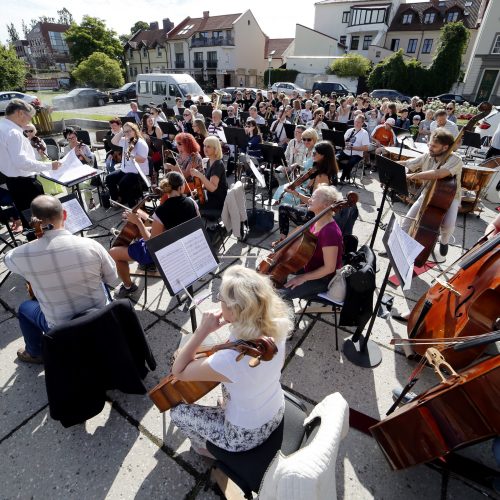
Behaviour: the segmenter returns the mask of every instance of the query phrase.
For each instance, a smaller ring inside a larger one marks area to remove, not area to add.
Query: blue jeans
[[[44,315],[37,300],[27,300],[20,305],[18,312],[18,317],[20,326],[25,342],[27,352],[32,356],[41,356],[42,352],[42,337],[44,332],[48,332],[49,328]]]

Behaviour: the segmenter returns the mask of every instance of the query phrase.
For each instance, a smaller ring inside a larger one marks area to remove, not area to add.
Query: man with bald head
[[[41,194],[31,202],[32,217],[39,220],[44,230],[43,236],[37,240],[10,250],[5,257],[5,265],[11,272],[19,274],[31,284],[36,300],[27,300],[20,305],[18,312],[19,323],[25,342],[25,347],[18,350],[17,355],[22,362],[42,364],[42,336],[54,326],[65,322],[90,309],[101,308],[106,305],[106,297],[103,283],[112,283],[117,277],[115,263],[106,250],[94,240],[73,235],[63,227],[67,214],[60,202],[57,198]]]

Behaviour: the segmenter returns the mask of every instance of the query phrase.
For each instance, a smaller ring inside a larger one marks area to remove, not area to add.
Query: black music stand
[[[249,141],[249,137],[246,133],[244,129],[237,127],[224,127],[224,131],[226,139],[226,143],[234,146],[234,164],[236,165],[239,155],[239,151],[241,148],[246,149]],[[235,173],[235,179],[237,179],[237,170],[235,165],[234,175]]]
[[[212,117],[212,113],[214,109],[211,105],[199,105],[198,107],[197,105],[198,111],[198,112],[202,114],[205,118],[207,118],[211,119]]]
[[[286,136],[289,140],[294,139],[294,136],[296,125],[288,123],[284,123],[284,125]]]
[[[178,132],[173,122],[172,121],[169,121],[165,122],[158,122],[158,125],[164,134],[169,135],[173,135],[175,136]]]
[[[126,123],[130,123],[137,124],[137,123],[134,117],[123,116],[125,117],[120,117],[120,119],[122,123],[122,125]]]
[[[379,180],[384,186],[383,197],[379,208],[377,218],[369,247],[373,249],[373,247],[382,216],[383,212],[383,208],[389,189],[391,189],[397,193],[408,197],[408,192],[406,174],[406,170],[404,166],[387,158],[380,155],[376,155],[376,164],[379,176]]]
[[[275,165],[279,165],[283,161],[286,165],[286,160],[284,150],[281,146],[273,144],[266,143],[262,143],[261,146],[262,157],[264,162],[268,163],[270,167],[269,171],[268,188],[268,204],[271,205],[272,201],[272,180],[274,175]]]
[[[238,117],[240,121],[241,126],[244,127],[246,123],[246,121],[250,116],[249,112],[240,111],[238,115]]]
[[[326,120],[323,120],[327,125],[330,130],[333,130],[334,128],[334,123],[335,123],[334,121],[325,119]]]
[[[333,129],[336,131],[342,132],[346,132],[349,127],[348,127],[347,123],[337,121],[333,121],[332,124]]]
[[[175,113],[173,109],[174,108],[167,108],[165,110],[164,108],[165,117],[166,115],[167,119],[171,118],[170,119],[175,117]]]
[[[331,142],[334,148],[344,149],[345,145],[344,132],[334,131],[336,130],[322,129],[322,139]]]

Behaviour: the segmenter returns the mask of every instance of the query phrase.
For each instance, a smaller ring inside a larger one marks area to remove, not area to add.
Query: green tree
[[[9,36],[9,42],[12,43],[16,41],[20,38],[16,28],[13,23],[9,23],[11,24],[7,24],[7,29]]]
[[[371,68],[371,63],[369,59],[359,54],[350,53],[334,61],[327,69],[327,74],[334,74],[340,77],[363,77],[367,76]]]
[[[150,26],[149,23],[148,23],[144,21],[138,21],[131,27],[130,31],[131,35],[141,30],[149,30]]]
[[[72,24],[65,34],[65,38],[69,46],[70,53],[74,62],[78,64],[96,52],[101,52],[118,61],[123,61],[123,49],[115,31],[108,29],[104,21],[94,17],[88,16],[84,16],[81,25]]]
[[[73,70],[72,75],[78,83],[91,85],[95,87],[103,88],[110,87],[118,87],[124,84],[124,79],[120,65],[115,59],[110,58],[107,54],[100,52],[95,52],[84,60]]]
[[[448,23],[442,28],[436,52],[429,70],[439,88],[433,95],[448,91],[459,78],[462,61],[462,57],[466,50],[469,38],[469,32],[462,22],[455,22],[453,23]]]
[[[25,88],[26,69],[25,64],[18,58],[14,49],[5,47],[4,45],[0,44],[0,91],[5,91]]]

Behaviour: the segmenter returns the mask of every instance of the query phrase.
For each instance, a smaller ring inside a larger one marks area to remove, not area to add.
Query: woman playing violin
[[[176,165],[165,164],[166,168],[179,171],[186,179],[190,188],[186,187],[187,191],[188,192],[193,189],[193,170],[202,170],[202,158],[200,154],[200,147],[192,134],[184,133],[180,133],[175,136],[175,141],[179,155],[176,161]]]
[[[137,226],[141,234],[141,238],[127,247],[123,246],[117,246],[110,249],[109,253],[116,263],[118,274],[123,281],[115,297],[121,298],[126,297],[138,290],[137,285],[131,281],[129,266],[129,261],[136,261],[143,266],[152,266],[153,261],[147,249],[145,242],[161,233],[193,218],[199,215],[198,208],[193,199],[184,197],[185,179],[179,172],[168,172],[165,177],[160,183],[160,189],[169,196],[155,211],[151,228],[145,226],[143,218],[137,212],[125,212],[124,216],[127,221]]]
[[[315,144],[314,148],[312,149],[313,165],[316,169],[316,173],[310,182],[309,189],[312,194],[320,184],[334,184],[337,174],[337,169],[333,147],[329,141],[322,141]],[[313,217],[313,213],[308,206],[309,196],[298,191],[285,188],[285,191],[298,199],[301,205],[297,206],[286,204],[281,204],[279,208],[279,216],[280,238],[276,243],[286,238],[289,231],[290,220],[296,224],[300,225],[305,223]]]
[[[172,368],[172,373],[177,379],[187,381],[222,381],[222,405],[214,407],[181,404],[171,410],[171,420],[191,441],[193,449],[200,454],[210,456],[206,448],[207,440],[219,447],[232,452],[246,451],[263,443],[280,424],[284,411],[284,397],[280,382],[280,377],[284,359],[286,336],[293,324],[290,311],[282,299],[275,292],[268,278],[242,266],[232,266],[224,273],[218,297],[221,306],[218,311],[204,313],[200,325],[178,354]],[[230,323],[230,340],[252,340],[264,335],[272,338],[279,350],[272,360],[260,363],[256,368],[249,367],[247,355],[238,362],[239,353],[229,350],[221,350],[208,357],[195,359],[196,352],[209,334]]]
[[[29,123],[24,129],[24,135],[29,139],[32,146],[35,150],[35,156],[36,160],[42,161],[47,159],[46,154],[45,156],[46,146],[45,142],[41,138],[37,136],[37,130],[35,126]]]
[[[327,212],[309,228],[310,232],[317,236],[317,244],[313,255],[309,262],[305,265],[302,272],[291,279],[284,285],[285,289],[281,291],[283,298],[290,300],[294,298],[302,298],[324,292],[328,289],[328,285],[336,270],[341,267],[343,248],[341,230],[333,218],[331,210]],[[342,199],[341,195],[333,186],[321,185],[314,192],[308,201],[308,208],[314,215],[318,215],[326,208]]]

